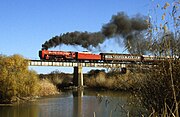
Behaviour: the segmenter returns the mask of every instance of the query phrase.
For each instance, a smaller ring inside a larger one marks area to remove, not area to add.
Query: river
[[[144,115],[145,117],[147,113],[145,110],[141,105],[139,101],[134,98],[131,94],[123,92],[115,91],[105,91],[89,90],[85,89],[87,90],[75,91],[70,90],[64,91],[63,91],[58,95],[50,96],[41,98],[35,101],[33,101],[26,103],[21,104],[14,106],[8,107],[0,107],[0,117],[121,117],[136,116],[138,117]]]

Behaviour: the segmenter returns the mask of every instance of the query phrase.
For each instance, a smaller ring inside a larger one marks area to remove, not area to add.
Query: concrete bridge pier
[[[83,87],[83,77],[82,66],[77,66],[79,67],[74,67],[73,81],[73,84],[79,88]]]

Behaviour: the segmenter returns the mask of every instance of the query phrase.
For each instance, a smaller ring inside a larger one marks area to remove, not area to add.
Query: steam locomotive
[[[40,50],[39,52],[39,56],[41,60],[50,61],[68,61],[85,62],[108,62],[106,63],[115,62],[157,62],[170,58],[163,56],[152,56],[136,54],[128,54],[110,53],[106,53],[94,54],[90,52],[84,51],[85,52],[80,52],[64,51],[60,51],[44,50]]]

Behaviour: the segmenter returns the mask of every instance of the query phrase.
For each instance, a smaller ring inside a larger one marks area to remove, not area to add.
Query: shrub
[[[29,70],[28,69],[28,61],[21,56],[20,55],[6,56],[1,55],[0,58],[0,94],[0,98],[1,102],[11,102],[11,99],[14,97],[20,97],[33,96],[37,94],[39,89],[38,82],[38,78],[35,71]]]
[[[42,75],[42,74],[39,75],[40,79],[48,79],[52,84],[53,82],[53,86],[54,85],[59,89],[70,86],[71,84],[72,86],[72,82],[73,78],[72,75],[68,74],[66,74],[57,70],[53,71],[49,74]]]
[[[119,90],[126,90],[137,89],[137,85],[140,80],[140,76],[143,74],[137,73],[129,72],[126,74],[121,74],[121,73],[116,71],[112,71],[108,73],[103,72],[105,71],[95,70],[96,71],[92,70],[94,71],[89,72],[88,78],[86,78],[85,83],[87,86],[97,88],[99,87],[100,88],[112,89]]]
[[[40,81],[40,88],[39,95],[41,96],[45,96],[50,95],[59,94],[59,93],[56,87],[52,82],[47,79],[44,79]]]

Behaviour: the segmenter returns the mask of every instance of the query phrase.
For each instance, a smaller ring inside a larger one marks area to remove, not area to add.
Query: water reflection
[[[29,106],[27,109],[28,104],[26,105],[23,104],[21,105],[14,106],[10,107],[0,107],[0,117],[38,117],[39,112],[39,108],[36,106]]]
[[[83,109],[82,111],[83,107],[83,90],[79,90],[77,91],[73,91],[73,116],[76,117],[83,117]]]
[[[140,105],[138,101],[132,101],[131,95],[127,93],[118,92],[112,91],[104,91],[84,90],[78,90],[74,91],[66,91],[59,95],[46,97],[34,102],[30,102],[25,104],[21,104],[16,106],[10,107],[0,107],[0,117],[94,117],[92,116],[99,117],[118,117],[116,116],[125,117],[129,115],[132,116],[137,116],[137,117],[142,115],[142,110],[144,111],[141,106],[139,106],[132,104],[132,102],[136,102]]]

